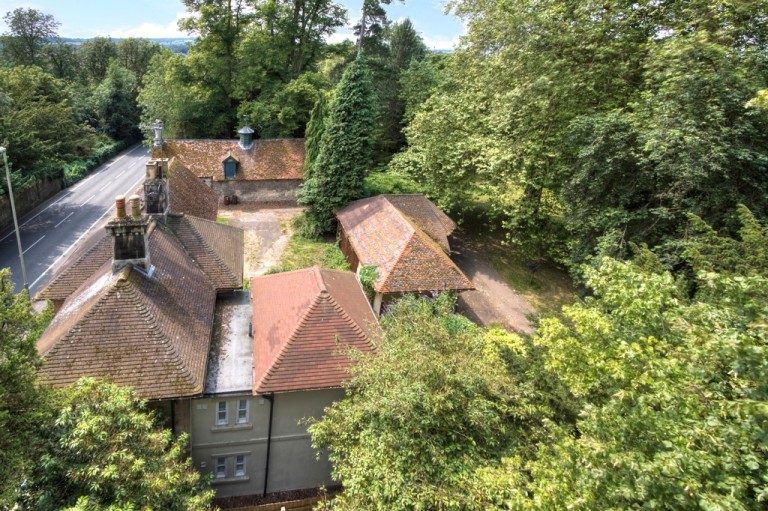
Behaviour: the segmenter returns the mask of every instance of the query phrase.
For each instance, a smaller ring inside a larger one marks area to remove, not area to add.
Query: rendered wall
[[[264,486],[270,401],[262,396],[241,395],[196,399],[191,402],[191,424],[190,447],[194,466],[204,474],[215,472],[217,458],[222,457],[226,459],[226,476],[212,479],[219,497],[260,494],[264,492]],[[274,409],[267,492],[317,487],[334,483],[330,476],[331,466],[327,459],[316,460],[305,425],[299,423],[304,418],[321,416],[324,408],[344,395],[341,389],[278,394],[274,396]],[[249,420],[247,424],[236,424],[238,400],[248,399]],[[216,426],[218,401],[228,402],[228,426]],[[237,477],[234,472],[236,456],[244,456],[246,461],[245,474]]]

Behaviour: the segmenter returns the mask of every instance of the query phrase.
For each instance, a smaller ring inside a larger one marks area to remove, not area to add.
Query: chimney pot
[[[137,195],[132,195],[129,199],[131,206],[131,211],[132,217],[136,218],[141,216],[140,201],[140,197]]]
[[[126,217],[126,212],[125,197],[124,195],[120,195],[115,198],[116,218],[121,219]]]

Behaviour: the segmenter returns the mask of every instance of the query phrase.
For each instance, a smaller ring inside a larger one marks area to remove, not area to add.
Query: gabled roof
[[[243,277],[243,253],[244,235],[241,229],[190,216],[169,214],[167,219],[169,227],[190,258],[196,263],[218,292],[225,292],[242,287]],[[85,254],[68,265],[35,297],[39,300],[64,300],[72,294],[106,262],[112,260],[113,250],[111,235],[105,234]],[[155,250],[149,248],[154,260]]]
[[[152,268],[147,272],[129,266],[113,273],[110,258],[70,296],[36,344],[45,361],[40,373],[43,382],[56,386],[69,385],[82,376],[104,377],[116,383],[135,387],[142,397],[148,399],[161,399],[199,395],[203,389],[214,315],[215,289],[167,227],[157,223],[149,235]]]
[[[378,325],[368,302],[354,274],[342,271],[313,268],[253,278],[251,285],[253,313],[254,361],[254,394],[340,387],[347,380],[350,361],[344,350],[350,348],[371,351],[379,334]]]
[[[153,157],[177,158],[179,162],[199,178],[211,177],[215,180],[225,180],[222,161],[231,155],[240,163],[234,180],[296,180],[303,179],[303,167],[305,155],[304,139],[255,140],[247,150],[241,147],[238,140],[197,140],[165,140],[161,151],[156,149]]]
[[[242,229],[190,216],[171,214],[167,215],[167,224],[183,245],[187,252],[200,267],[219,292],[241,288],[243,284],[243,256],[244,234]]]
[[[94,274],[106,261],[110,260],[113,252],[112,239],[109,235],[105,234],[79,258],[75,260],[54,277],[52,281],[36,295],[36,300],[51,300],[55,301],[64,300]]]
[[[337,212],[337,217],[361,265],[377,266],[378,278],[374,285],[377,292],[388,293],[473,289],[473,285],[448,256],[449,249],[447,236],[456,225],[423,195],[380,195],[351,203]]]
[[[217,217],[219,197],[217,193],[204,183],[181,163],[178,158],[170,160],[168,184],[169,189],[170,211],[174,213],[181,213],[194,216],[208,220],[215,221]]]

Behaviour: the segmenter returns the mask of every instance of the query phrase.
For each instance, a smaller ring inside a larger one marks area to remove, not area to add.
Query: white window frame
[[[220,401],[217,403],[216,422],[216,426],[228,426],[228,407],[226,401]]]
[[[227,468],[226,457],[220,456],[216,458],[215,473],[215,479],[221,479],[226,478],[227,472]]]
[[[242,477],[246,476],[246,455],[235,455],[234,473],[235,477]]]
[[[238,402],[237,424],[247,424],[249,421],[249,401],[246,399],[240,399]]]

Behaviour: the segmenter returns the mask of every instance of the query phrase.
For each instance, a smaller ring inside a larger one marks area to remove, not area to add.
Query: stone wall
[[[274,202],[295,201],[297,191],[303,180],[263,180],[255,181],[229,180],[227,181],[214,181],[210,183],[211,187],[220,197],[236,195],[239,202]]]
[[[14,198],[17,215],[21,224],[21,218],[38,206],[57,193],[62,189],[62,184],[61,179],[46,179],[38,181],[31,187],[21,191],[14,189]],[[0,232],[13,228],[13,222],[10,202],[7,193],[0,196]],[[4,171],[2,173],[2,189],[6,190],[7,186]]]

